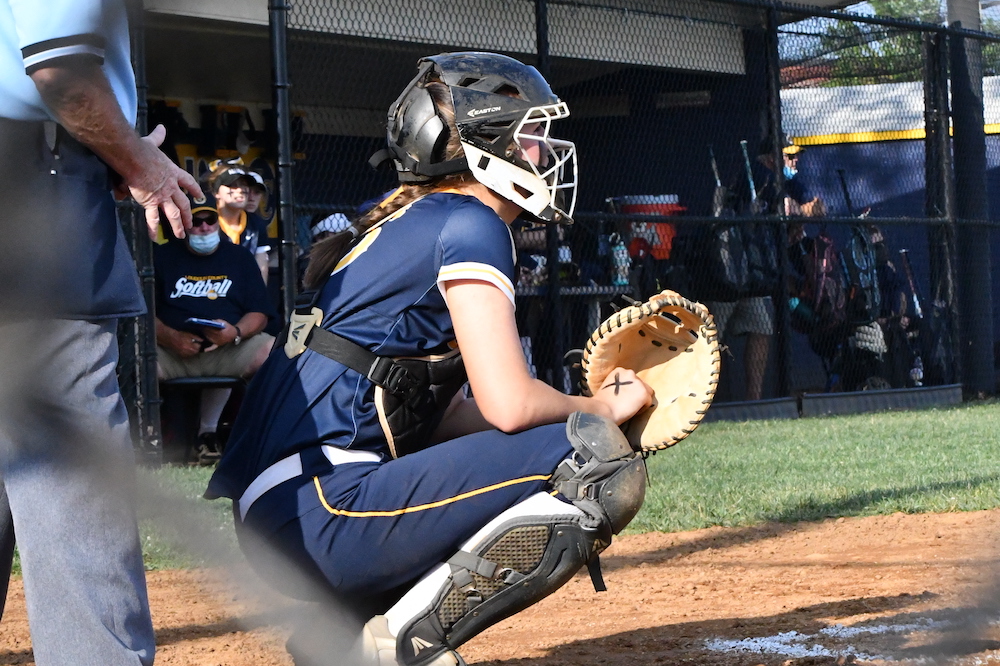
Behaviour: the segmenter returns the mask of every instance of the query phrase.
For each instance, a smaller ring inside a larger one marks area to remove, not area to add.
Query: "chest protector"
[[[415,358],[392,358],[396,366],[415,379],[416,389],[407,393],[395,392],[380,384],[374,384],[374,402],[382,429],[394,458],[428,447],[433,433],[440,423],[446,409],[456,394],[467,381],[467,377],[461,356],[457,348],[446,354]]]
[[[430,439],[451,401],[468,379],[458,347],[441,354],[418,357],[384,357],[319,326],[323,318],[323,312],[313,305],[317,292],[304,292],[300,297],[285,333],[284,352],[291,359],[304,351],[307,347],[367,377],[374,384],[373,399],[384,435],[394,458],[426,448],[431,444]]]

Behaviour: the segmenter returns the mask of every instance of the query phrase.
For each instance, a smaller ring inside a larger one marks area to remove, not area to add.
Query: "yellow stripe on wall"
[[[927,136],[924,128],[909,130],[895,130],[872,132],[860,132],[791,137],[792,143],[802,146],[811,146],[888,141],[905,140],[922,140]],[[1000,134],[1000,123],[989,123],[984,125],[984,133],[989,134]]]
[[[922,128],[913,130],[900,130],[873,132],[865,132],[843,133],[797,137],[792,137],[791,141],[797,145],[806,146],[825,145],[851,143],[863,143],[885,141],[923,139],[926,135],[925,130]]]

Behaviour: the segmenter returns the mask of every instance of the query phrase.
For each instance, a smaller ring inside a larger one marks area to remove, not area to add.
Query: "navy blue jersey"
[[[317,305],[324,313],[322,326],[382,356],[424,356],[447,352],[456,346],[452,322],[442,291],[445,281],[467,279],[486,281],[501,289],[513,304],[514,246],[508,226],[489,208],[474,197],[450,193],[435,193],[390,216],[382,225],[367,234],[337,266],[321,292]],[[217,469],[205,496],[239,498],[252,480],[269,465],[297,451],[324,443],[376,452],[387,460],[391,456],[373,402],[374,385],[365,377],[339,363],[309,349],[290,361],[281,348],[275,350],[252,380],[227,447],[227,453]]]
[[[785,188],[788,196],[801,205],[807,203],[814,198],[810,193],[804,178],[800,175],[797,175],[792,178],[785,181]]]
[[[186,324],[185,320],[190,317],[221,319],[235,325],[248,312],[259,312],[273,318],[274,313],[259,270],[250,253],[244,248],[222,239],[217,250],[210,255],[197,255],[191,252],[183,241],[171,241],[163,245],[154,246],[154,262],[156,293],[156,316],[170,328],[201,333],[201,327]]]
[[[268,222],[262,217],[256,213],[248,213],[247,225],[241,237],[241,244],[248,249],[254,254],[271,250],[271,241],[268,231]]]

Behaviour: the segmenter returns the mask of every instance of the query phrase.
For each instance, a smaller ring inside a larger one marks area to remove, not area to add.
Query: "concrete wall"
[[[566,5],[552,3],[549,7],[550,49],[552,56],[733,74],[744,72],[741,32],[738,22],[747,10],[713,6],[706,21],[706,10],[688,2],[655,2],[658,13],[578,4]],[[536,50],[534,0],[456,0],[447,3],[412,0],[337,0],[324,9],[316,3],[291,3],[288,26],[323,33],[462,48],[531,54]],[[269,21],[266,0],[144,0],[147,12],[264,25]],[[583,30],[587,38],[578,38]]]

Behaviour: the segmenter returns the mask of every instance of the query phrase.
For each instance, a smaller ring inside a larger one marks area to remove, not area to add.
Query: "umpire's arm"
[[[165,137],[165,129],[158,125],[148,137],[140,137],[121,111],[109,82],[99,63],[83,58],[63,58],[33,71],[30,75],[43,100],[67,132],[89,148],[122,178],[123,185],[145,210],[150,234],[154,238],[159,220],[159,208],[163,209],[176,236],[182,238],[191,224],[190,208],[184,190],[197,197],[202,193],[194,178],[171,161],[158,147]]]

